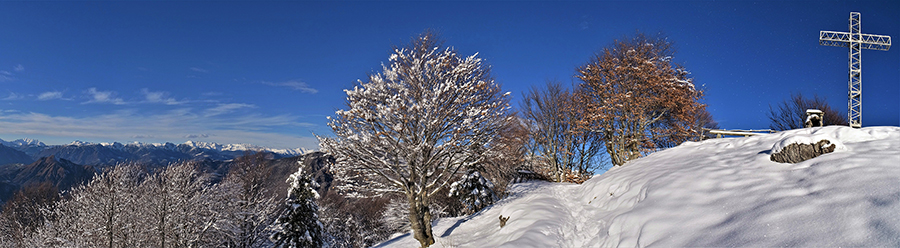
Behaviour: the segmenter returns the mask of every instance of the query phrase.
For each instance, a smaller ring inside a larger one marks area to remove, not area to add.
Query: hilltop
[[[792,246],[813,247],[900,247],[900,127],[871,127],[859,129],[831,126],[822,128],[801,129],[744,138],[717,139],[687,143],[630,162],[580,184],[533,182],[515,184],[510,191],[510,196],[472,216],[438,219],[435,224],[436,247],[629,247],[653,245],[667,247],[716,247],[735,246],[758,247]],[[834,152],[794,164],[772,162],[769,158],[771,153],[784,145],[784,141],[817,141],[824,138],[838,145]],[[379,247],[415,247],[419,244],[407,233],[382,243]],[[499,215],[511,216],[504,228],[499,227]]]

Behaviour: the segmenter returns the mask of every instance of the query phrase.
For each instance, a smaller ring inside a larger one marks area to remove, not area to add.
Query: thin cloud
[[[219,104],[215,107],[207,109],[205,113],[206,117],[216,116],[224,114],[233,112],[239,109],[248,108],[255,108],[256,106],[251,104],[237,103],[228,103],[226,104]]]
[[[7,82],[15,80],[16,79],[12,77],[12,73],[11,73],[7,71],[0,71],[0,82]]]
[[[274,148],[295,148],[318,149],[318,141],[313,137],[305,137],[290,133],[276,132],[276,130],[306,125],[297,121],[297,117],[288,115],[274,116],[249,115],[239,116],[222,116],[206,117],[188,109],[177,109],[158,114],[146,114],[140,111],[116,111],[107,114],[81,117],[55,116],[39,113],[19,113],[11,111],[0,116],[0,132],[25,137],[33,136],[53,137],[60,140],[85,140],[124,141],[139,139],[149,142],[182,142],[192,138],[197,141],[214,142],[225,144],[240,143],[252,144]]]
[[[194,67],[190,67],[189,69],[196,72],[204,73],[208,73],[208,70],[202,68]]]
[[[145,102],[150,103],[162,103],[168,105],[176,105],[183,104],[183,101],[178,101],[173,98],[169,97],[169,92],[158,91],[154,92],[155,91],[150,91],[146,88],[142,88],[141,91],[145,98]]]
[[[210,137],[210,135],[208,134],[191,134],[183,136],[183,138],[189,139],[206,138]]]
[[[15,66],[14,69],[17,72],[21,72],[25,70],[24,66],[23,66],[20,64],[19,64]]]
[[[18,100],[23,98],[24,97],[13,92],[9,92],[8,96],[1,99],[0,100],[9,101],[14,100]]]
[[[91,99],[81,104],[98,103],[110,103],[118,105],[122,105],[126,102],[120,98],[115,97],[116,93],[112,91],[99,91],[93,87],[84,92],[89,95],[87,96]]]
[[[52,91],[48,92],[45,92],[40,94],[37,99],[43,101],[58,99],[62,99],[63,97],[63,93],[59,91]]]
[[[306,83],[298,80],[292,80],[288,81],[275,83],[271,82],[260,82],[263,84],[273,86],[285,87],[289,88],[293,90],[300,91],[306,93],[314,94],[318,92],[318,90],[311,87]]]

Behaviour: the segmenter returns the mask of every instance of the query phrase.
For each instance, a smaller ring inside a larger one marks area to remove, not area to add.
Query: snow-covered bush
[[[470,214],[479,211],[485,207],[490,205],[498,198],[492,189],[495,186],[489,180],[485,178],[476,170],[469,170],[466,174],[457,181],[451,184],[450,189],[450,196],[459,199],[466,207],[468,213]]]

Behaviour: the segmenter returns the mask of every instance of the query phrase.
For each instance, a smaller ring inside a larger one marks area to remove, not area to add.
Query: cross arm
[[[890,49],[891,43],[891,36],[881,35],[865,34],[861,34],[861,49],[869,49],[886,51]]]
[[[849,47],[850,33],[846,32],[824,31],[820,31],[819,39],[820,41],[820,45],[842,47]]]
[[[859,38],[853,40],[860,42],[860,49],[869,49],[887,51],[891,45],[891,37],[884,35],[860,34],[853,34],[858,36]],[[824,31],[820,31],[820,45],[843,47],[849,47],[849,43],[851,40],[851,33],[847,32]]]

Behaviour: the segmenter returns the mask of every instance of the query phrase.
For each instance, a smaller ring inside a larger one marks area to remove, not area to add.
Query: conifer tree
[[[275,232],[271,238],[276,247],[322,247],[324,243],[323,225],[318,218],[318,207],[315,201],[319,195],[312,189],[313,183],[303,172],[301,167],[298,171],[290,176],[286,181],[291,185],[285,202],[286,206],[285,210],[277,220],[275,224]]]
[[[466,207],[468,213],[470,214],[479,211],[485,207],[490,205],[498,198],[492,189],[495,186],[490,181],[481,175],[479,171],[471,169],[464,176],[450,186],[450,196],[459,199]]]

